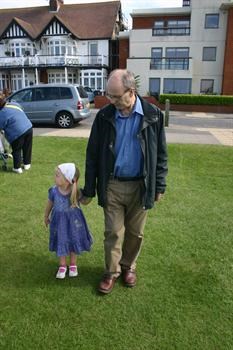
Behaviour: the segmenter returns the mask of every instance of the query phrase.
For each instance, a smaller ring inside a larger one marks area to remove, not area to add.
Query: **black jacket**
[[[94,197],[97,191],[99,205],[104,207],[106,204],[106,194],[108,181],[113,174],[115,161],[114,148],[116,134],[115,123],[115,106],[111,104],[102,108],[97,114],[92,127],[90,136],[87,147],[86,158],[85,187],[84,185],[83,194],[88,197]],[[138,135],[140,142],[144,159],[143,178],[144,176],[144,193],[142,193],[142,205],[145,209],[149,209],[153,207],[156,193],[164,193],[166,185],[165,179],[167,172],[167,151],[164,126],[164,117],[162,113],[158,108],[139,97],[141,101],[144,114]]]

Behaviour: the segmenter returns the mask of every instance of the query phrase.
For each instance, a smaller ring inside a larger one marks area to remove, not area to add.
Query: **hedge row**
[[[233,105],[233,96],[215,95],[201,95],[181,94],[161,94],[159,97],[159,102],[163,104],[165,103],[166,99],[169,99],[170,103],[170,104],[174,104],[195,105]]]

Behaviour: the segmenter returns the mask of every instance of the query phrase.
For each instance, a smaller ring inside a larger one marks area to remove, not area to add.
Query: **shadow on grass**
[[[16,252],[14,256],[13,262],[9,263],[6,257],[5,261],[1,256],[0,263],[4,267],[1,272],[1,276],[0,280],[2,287],[26,289],[41,288],[45,288],[65,286],[84,288],[84,289],[92,287],[95,292],[103,271],[102,267],[89,265],[91,264],[86,265],[86,261],[80,257],[78,266],[79,274],[78,278],[69,278],[67,273],[65,280],[59,280],[55,278],[58,266],[57,261],[52,260],[46,256],[39,256],[28,253],[20,252]]]

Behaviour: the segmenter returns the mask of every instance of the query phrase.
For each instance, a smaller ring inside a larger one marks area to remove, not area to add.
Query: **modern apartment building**
[[[117,35],[124,27],[120,1],[110,1],[103,3],[96,1],[97,3],[64,5],[62,0],[50,0],[48,6],[12,9],[0,9],[0,90],[6,88],[14,91],[26,86],[39,83],[78,83],[104,92],[106,79],[109,72],[118,66],[118,44]]]
[[[140,77],[140,83],[139,92],[143,95],[149,94],[172,93],[217,94],[233,95],[233,0],[183,0],[183,6],[179,8],[156,8],[132,11],[132,30],[120,33],[120,55],[119,64],[121,68],[126,67]]]

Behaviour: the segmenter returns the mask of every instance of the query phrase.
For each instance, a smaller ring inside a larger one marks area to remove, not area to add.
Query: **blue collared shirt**
[[[141,147],[139,142],[138,135],[139,129],[143,115],[143,111],[140,99],[136,96],[136,102],[132,112],[128,117],[123,116],[118,109],[115,115],[116,132],[116,136],[115,149],[116,159],[114,171],[114,175],[120,177],[137,177],[142,175],[143,163],[143,157]]]

